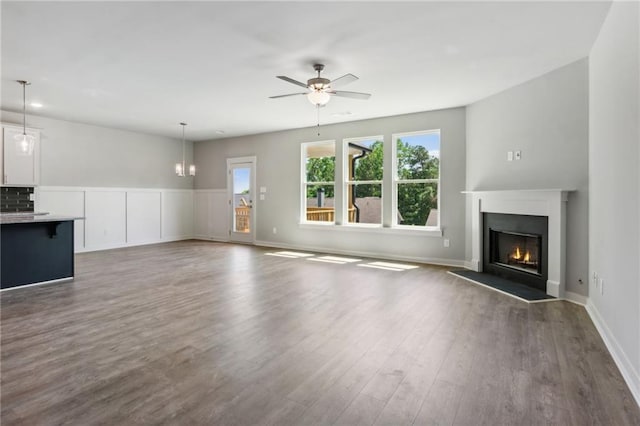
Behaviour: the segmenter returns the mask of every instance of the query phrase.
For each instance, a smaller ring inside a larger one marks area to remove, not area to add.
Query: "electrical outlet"
[[[450,240],[448,239],[444,239],[443,243],[444,247],[448,248],[449,246],[450,248]]]
[[[263,201],[265,200],[265,194],[261,193],[259,197],[260,200]]]

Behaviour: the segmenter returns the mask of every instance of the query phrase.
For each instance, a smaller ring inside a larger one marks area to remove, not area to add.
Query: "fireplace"
[[[533,278],[535,282],[538,275],[525,271],[519,271],[513,268],[507,268],[488,261],[490,253],[486,245],[489,232],[485,228],[488,214],[503,214],[507,217],[521,215],[538,218],[543,221],[540,231],[509,227],[501,230],[508,232],[535,235],[542,235],[540,246],[541,279],[546,278],[546,294],[560,298],[565,297],[566,220],[566,206],[570,190],[556,189],[523,189],[519,190],[491,190],[463,191],[470,197],[471,219],[471,257],[466,268],[479,272],[488,272],[484,267],[489,266],[493,273],[506,271],[520,273],[520,277]],[[544,289],[540,284],[541,280],[537,279],[538,283],[535,287]],[[493,226],[494,230],[499,230],[498,226]]]
[[[548,217],[511,214],[483,213],[484,228],[483,237],[484,254],[483,259],[483,271],[492,274],[518,282],[545,291],[547,282],[547,261]]]

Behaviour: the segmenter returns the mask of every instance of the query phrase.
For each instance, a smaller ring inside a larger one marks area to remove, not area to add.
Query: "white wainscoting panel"
[[[210,217],[209,213],[210,193],[207,191],[196,191],[194,195],[194,237],[199,238],[208,238],[210,234]]]
[[[228,213],[229,205],[227,199],[227,192],[225,188],[221,190],[215,190],[211,192],[210,213],[210,217],[212,221],[211,232],[211,236],[213,239],[228,240],[229,234]]]
[[[193,190],[139,188],[42,186],[36,189],[35,210],[57,214],[77,216],[86,218],[75,222],[75,252],[81,252],[99,250],[192,238],[194,203]]]
[[[160,191],[128,191],[126,194],[126,243],[143,243],[156,242],[161,239],[161,213],[162,203]]]
[[[195,238],[220,241],[228,241],[228,210],[227,193],[226,189],[215,189],[211,190],[196,190],[194,196],[194,234]]]
[[[89,249],[105,248],[123,246],[126,242],[126,191],[87,190],[85,194],[85,211],[86,215],[85,226],[85,247]]]
[[[61,191],[41,189],[36,189],[36,201],[37,205],[35,210],[39,212],[48,212],[66,216],[85,217],[85,192],[82,190],[65,190]],[[76,252],[85,248],[85,220],[76,220],[74,223],[74,244]]]
[[[162,239],[181,239],[193,237],[193,219],[194,203],[193,190],[167,190],[163,192],[162,203],[163,208],[162,213]]]

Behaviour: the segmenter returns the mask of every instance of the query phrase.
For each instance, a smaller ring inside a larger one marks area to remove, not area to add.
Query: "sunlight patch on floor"
[[[398,268],[394,268],[377,265],[371,264],[358,264],[357,266],[361,267],[365,267],[370,268],[379,269],[391,271],[400,272],[405,271],[405,269]]]
[[[346,264],[347,262],[340,261],[323,258],[307,258],[308,261],[320,262],[336,264]]]
[[[299,252],[287,251],[281,251],[279,252],[269,253],[265,253],[265,255],[282,257],[291,258],[303,258],[315,256],[312,254]]]
[[[419,268],[415,265],[404,264],[400,263],[382,262],[378,261],[376,262],[371,262],[370,265],[380,266],[385,267],[406,270]]]
[[[337,261],[348,263],[359,262],[362,260],[360,259],[350,258],[339,256],[322,256],[319,258],[323,259]]]

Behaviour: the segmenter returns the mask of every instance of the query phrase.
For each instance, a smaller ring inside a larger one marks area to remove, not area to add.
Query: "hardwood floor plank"
[[[530,305],[446,274],[448,268],[424,265],[404,273],[268,256],[270,249],[199,241],[183,241],[76,255],[76,281],[0,292],[0,420],[2,425],[99,424],[349,425],[469,424],[640,425],[640,411],[583,307],[560,301]]]

